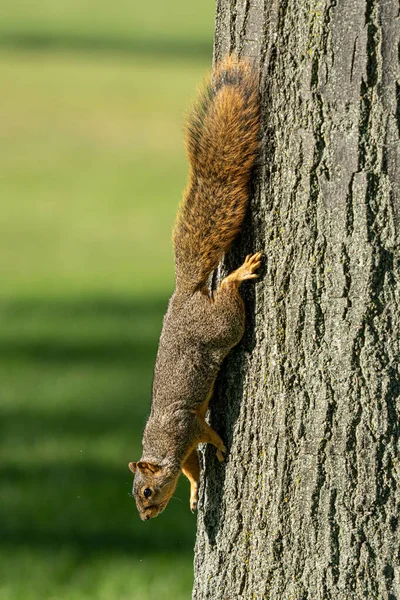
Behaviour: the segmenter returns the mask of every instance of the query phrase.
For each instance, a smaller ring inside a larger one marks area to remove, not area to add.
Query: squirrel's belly
[[[177,403],[183,408],[194,408],[203,403],[208,395],[226,353],[208,348],[203,348],[199,345],[190,345],[180,344],[176,342],[164,344],[160,342],[154,373],[153,388],[153,409],[157,405],[173,404]]]
[[[208,395],[217,375],[222,362],[232,347],[240,341],[244,331],[244,311],[241,301],[233,303],[228,310],[224,305],[220,306],[203,293],[199,292],[185,297],[174,295],[171,299],[166,313],[160,338],[154,374],[152,407],[179,404],[185,408],[195,408],[202,404]]]

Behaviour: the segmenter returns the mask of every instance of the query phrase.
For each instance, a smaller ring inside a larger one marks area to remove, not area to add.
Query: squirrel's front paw
[[[219,447],[216,452],[217,460],[218,458],[219,462],[224,462],[224,458],[223,453],[225,453],[227,450],[224,444],[223,446]]]
[[[199,487],[197,482],[195,482],[191,484],[190,505],[190,509],[193,514],[197,509],[198,505],[198,491]]]

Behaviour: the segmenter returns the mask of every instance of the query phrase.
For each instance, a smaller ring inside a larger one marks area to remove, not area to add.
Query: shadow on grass
[[[193,548],[195,521],[188,508],[188,485],[183,481],[176,494],[183,502],[173,499],[160,518],[144,523],[140,521],[131,495],[132,480],[126,462],[139,458],[141,431],[149,411],[152,374],[162,317],[166,306],[166,298],[153,300],[142,299],[134,301],[99,299],[76,301],[22,301],[0,303],[0,325],[2,333],[0,370],[3,400],[0,409],[1,492],[0,497],[0,538],[3,549],[15,547],[70,547],[83,552],[126,552],[138,555],[159,551],[188,553]]]
[[[115,362],[120,364],[124,363],[141,362],[147,363],[148,357],[153,355],[154,345],[145,340],[142,340],[140,347],[132,341],[128,341],[120,342],[110,341],[108,345],[93,343],[86,341],[79,344],[61,341],[57,344],[49,345],[46,341],[36,340],[28,342],[22,342],[18,340],[14,342],[7,341],[2,343],[0,340],[0,359],[2,361],[13,358],[37,361],[45,361],[49,363],[78,362],[87,361],[93,363],[105,363],[109,364]]]
[[[2,31],[0,35],[0,48],[24,51],[34,51],[41,52],[71,51],[80,53],[155,57],[165,59],[177,58],[182,59],[199,59],[210,58],[212,51],[212,39],[208,40],[196,39],[192,40],[186,39],[179,40],[172,38],[137,39],[120,37],[88,35],[57,32],[56,34],[35,32]]]
[[[131,302],[125,299],[119,300],[102,298],[68,302],[56,301],[21,301],[0,304],[0,319],[5,323],[0,340],[0,361],[19,360],[42,361],[50,363],[82,363],[83,361],[94,364],[108,363],[131,364],[139,362],[148,365],[150,361],[154,361],[157,342],[163,314],[166,308],[166,299],[147,300],[142,302]]]

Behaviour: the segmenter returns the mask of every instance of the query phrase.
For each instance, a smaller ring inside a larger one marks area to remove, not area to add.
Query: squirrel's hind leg
[[[248,255],[242,265],[223,279],[219,287],[214,294],[210,305],[214,326],[215,338],[225,347],[227,352],[240,341],[244,333],[245,317],[244,304],[239,292],[240,284],[244,281],[250,279],[254,279],[258,277],[256,271],[259,267],[261,263],[261,252],[252,255]]]

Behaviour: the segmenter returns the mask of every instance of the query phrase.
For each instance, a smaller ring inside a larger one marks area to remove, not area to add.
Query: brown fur
[[[261,255],[248,256],[242,266],[224,279],[214,296],[210,297],[206,289],[206,280],[239,231],[246,209],[251,171],[258,150],[259,118],[258,84],[256,74],[248,63],[230,56],[217,66],[212,83],[206,88],[187,123],[186,145],[191,167],[188,186],[177,219],[173,235],[176,263],[176,290],[170,301],[164,320],[155,367],[151,411],[143,436],[143,451],[141,461],[128,465],[135,474],[133,491],[140,516],[144,520],[157,516],[164,509],[173,493],[181,471],[188,477],[191,486],[190,505],[192,510],[196,509],[200,474],[197,445],[202,442],[212,443],[217,449],[217,458],[221,461],[226,450],[221,438],[206,422],[205,418],[215,379],[221,364],[230,349],[240,341],[244,331],[244,306],[238,290],[242,281],[255,278]]]
[[[175,253],[177,289],[195,290],[204,285],[208,276],[217,266],[221,258],[239,232],[247,206],[249,180],[259,144],[258,140],[260,124],[258,82],[257,74],[246,61],[239,61],[231,55],[217,66],[213,79],[207,86],[195,106],[186,126],[186,146],[190,164],[189,180],[176,221],[173,236]]]

